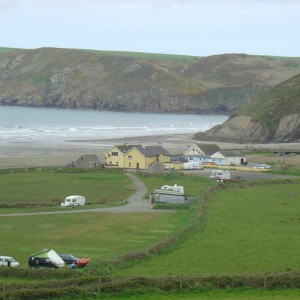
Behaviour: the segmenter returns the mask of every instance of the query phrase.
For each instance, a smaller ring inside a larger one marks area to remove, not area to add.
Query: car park
[[[272,167],[270,165],[266,164],[258,164],[252,167],[255,169],[271,169]]]
[[[1,266],[12,267],[19,267],[19,262],[18,262],[13,258],[9,256],[0,256],[0,268]]]
[[[74,265],[76,267],[85,267],[89,262],[89,258],[77,258],[71,254],[62,253],[64,254],[59,254],[59,255],[64,262],[68,265]]]

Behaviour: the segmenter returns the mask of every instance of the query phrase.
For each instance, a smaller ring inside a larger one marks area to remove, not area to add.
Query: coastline
[[[103,162],[105,152],[115,145],[125,144],[160,145],[170,151],[181,150],[186,151],[188,147],[195,143],[215,143],[213,142],[206,142],[193,139],[193,132],[186,134],[166,134],[160,135],[127,137],[107,139],[80,139],[66,140],[62,143],[44,143],[40,142],[33,144],[32,142],[16,143],[5,143],[0,141],[0,169],[11,168],[32,167],[65,166],[73,161],[77,160],[82,154],[96,154]],[[264,144],[238,144],[214,142],[224,150],[245,150],[254,149],[278,152],[279,150],[300,153],[300,143]]]
[[[95,154],[103,160],[105,152],[113,146],[117,144],[125,144],[160,145],[168,149],[173,148],[186,148],[197,141],[192,139],[193,133],[188,134],[174,134],[164,135],[142,136],[107,139],[93,139],[67,140],[62,143],[53,144],[51,143],[39,143],[33,144],[29,142],[23,143],[13,143],[5,144],[0,142],[0,168],[36,167],[57,166],[65,166],[71,162],[78,159],[82,154]]]

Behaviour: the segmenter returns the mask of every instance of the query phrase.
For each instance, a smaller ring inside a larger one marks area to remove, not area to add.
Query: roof
[[[83,155],[79,158],[76,160],[79,161],[84,159],[85,162],[89,162],[93,163],[97,162],[101,162],[101,160],[97,155],[93,154],[87,154]]]
[[[124,154],[130,150],[135,147],[141,147],[141,145],[135,145],[123,144],[121,145],[115,145],[114,147],[118,148],[123,154]]]
[[[163,154],[163,155],[168,156],[170,156],[170,154],[166,149],[161,146],[143,146],[139,145],[139,146],[134,147],[139,151],[145,156],[150,157]]]
[[[238,151],[233,151],[224,150],[220,151],[217,152],[221,153],[224,157],[241,157],[241,153]]]
[[[221,151],[220,147],[216,144],[208,144],[196,143],[197,146],[201,149],[204,154],[209,156],[215,154],[213,153],[219,152]]]

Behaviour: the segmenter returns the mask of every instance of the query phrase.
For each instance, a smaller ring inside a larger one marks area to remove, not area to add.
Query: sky
[[[46,47],[87,49],[121,51],[126,51],[204,56],[227,53],[242,53],[259,55],[292,56],[300,57],[300,0],[147,0],[0,0],[0,47],[24,48],[28,49]]]

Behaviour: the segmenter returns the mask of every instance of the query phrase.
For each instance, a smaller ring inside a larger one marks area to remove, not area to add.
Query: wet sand
[[[77,159],[84,154],[97,154],[104,162],[104,153],[114,145],[127,143],[128,144],[161,145],[171,152],[174,151],[183,152],[187,150],[190,145],[201,141],[193,140],[193,133],[188,134],[176,134],[153,136],[143,136],[118,139],[108,139],[102,140],[98,139],[82,140],[69,140],[62,143],[55,144],[51,143],[33,143],[29,142],[19,143],[5,143],[0,141],[0,168],[28,167],[45,166],[64,166]],[[217,143],[221,149],[228,150],[240,150],[255,149],[275,151],[291,151],[300,152],[300,143],[278,144],[243,144],[221,143]]]

